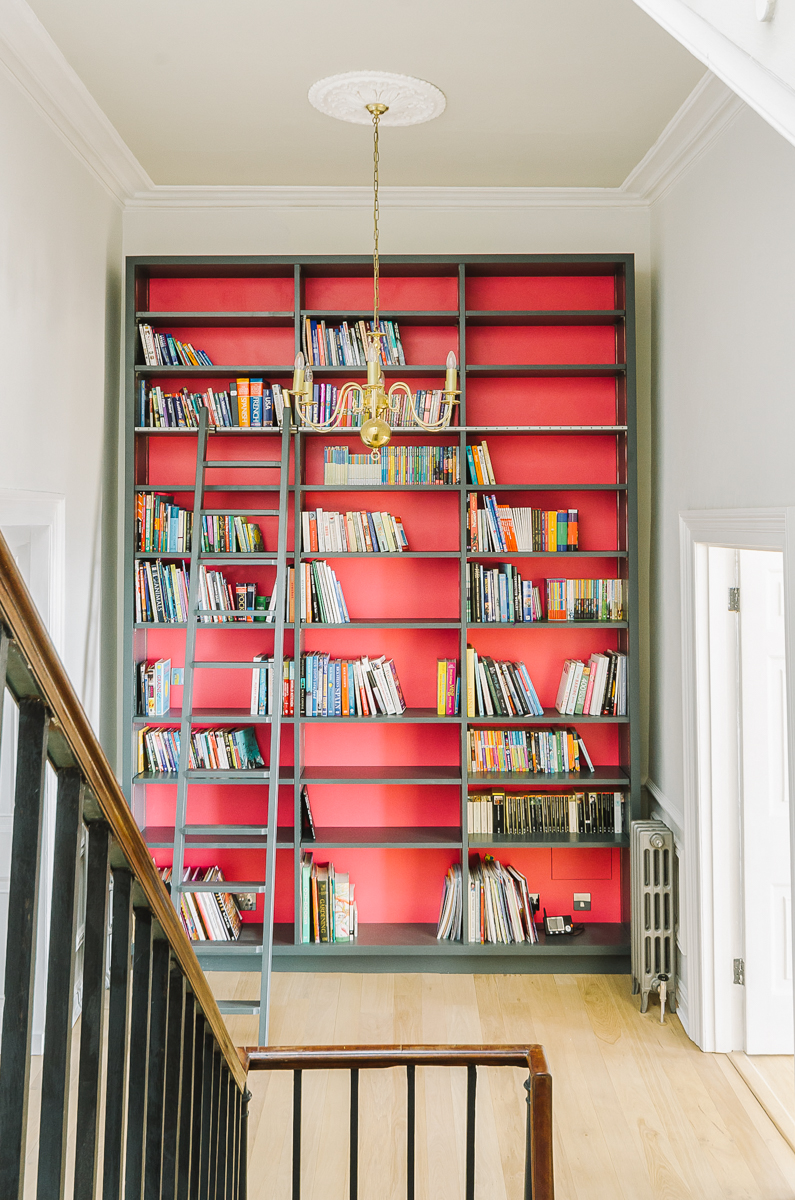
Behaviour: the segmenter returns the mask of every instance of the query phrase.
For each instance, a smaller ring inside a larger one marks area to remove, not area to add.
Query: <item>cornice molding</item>
[[[54,42],[25,0],[0,0],[0,63],[76,155],[109,192],[123,205],[134,192],[154,187],[152,181]]]
[[[791,143],[795,145],[795,90],[710,23],[683,0],[635,0],[636,4],[732,89],[744,101]]]
[[[167,186],[154,183],[70,65],[25,0],[0,0],[0,63],[68,146],[120,204],[131,210],[263,209],[268,211],[305,209],[358,210],[372,206],[370,187],[218,186]],[[742,109],[742,100],[708,72],[671,120],[659,138],[621,186],[612,188],[460,187],[383,187],[380,194],[383,208],[444,212],[558,209],[643,209],[660,197]]]
[[[639,196],[648,203],[653,203],[662,196],[683,173],[716,139],[744,108],[744,102],[727,86],[708,70],[644,157],[627,177],[622,186],[623,191]]]

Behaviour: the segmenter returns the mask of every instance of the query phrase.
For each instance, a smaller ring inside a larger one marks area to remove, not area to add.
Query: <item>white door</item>
[[[793,1000],[792,975],[790,856],[784,615],[783,553],[740,549],[739,558],[742,785],[742,827],[744,892],[745,1053],[774,1055],[793,1054]]]

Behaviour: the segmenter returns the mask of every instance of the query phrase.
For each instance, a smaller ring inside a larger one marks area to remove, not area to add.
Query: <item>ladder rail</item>
[[[279,799],[281,734],[283,706],[284,641],[287,595],[287,542],[289,483],[289,465],[291,438],[291,409],[286,402],[284,407],[281,446],[281,469],[279,481],[279,510],[275,596],[274,664],[273,669],[274,689],[271,728],[268,792],[268,807],[265,888],[263,906],[263,935],[259,1019],[259,1045],[268,1045],[274,925],[278,806]]]
[[[203,407],[199,420],[194,495],[194,515],[191,544],[189,592],[185,650],[180,743],[172,866],[171,897],[175,908],[180,912],[184,866],[189,754],[192,719],[194,668],[198,613],[200,554],[202,541],[201,512],[203,508],[208,432],[208,410]]]

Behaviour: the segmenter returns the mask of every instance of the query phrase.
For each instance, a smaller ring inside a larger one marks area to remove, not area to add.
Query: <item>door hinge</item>
[[[731,612],[740,612],[740,591],[739,587],[732,587],[728,589],[729,595],[728,610]]]
[[[736,985],[744,986],[745,982],[745,966],[743,958],[737,958],[733,960],[733,983]]]

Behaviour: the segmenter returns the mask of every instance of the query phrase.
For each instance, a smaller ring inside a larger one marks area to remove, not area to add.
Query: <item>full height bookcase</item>
[[[286,517],[292,562],[325,557],[338,573],[352,619],[345,627],[296,624],[285,629],[285,656],[321,651],[344,658],[385,653],[395,661],[408,707],[400,718],[316,718],[296,716],[282,719],[273,965],[281,970],[629,972],[629,822],[640,814],[634,295],[632,255],[382,256],[381,316],[398,321],[409,366],[386,369],[387,380],[405,377],[412,387],[440,388],[448,349],[459,355],[461,396],[453,427],[443,432],[395,431],[393,444],[456,445],[461,477],[457,485],[355,487],[323,485],[323,448],[331,444],[364,451],[356,430],[294,431]],[[372,263],[368,257],[263,257],[128,257],[126,305],[125,786],[135,816],[159,866],[171,864],[175,844],[176,778],[136,774],[135,663],[169,656],[175,669],[184,666],[185,627],[134,624],[135,492],[166,491],[183,507],[193,507],[197,430],[148,429],[137,425],[141,380],[159,382],[165,391],[227,389],[230,379],[254,375],[289,387],[305,316],[335,324],[372,315]],[[220,865],[228,881],[250,881],[259,894],[238,941],[197,944],[204,969],[261,970],[268,786],[242,777],[188,788],[184,859],[187,865]],[[465,908],[463,941],[436,941],[436,926],[446,870],[459,861],[467,897],[469,855],[477,851],[516,865],[549,913],[572,913],[574,891],[591,893],[584,934],[510,946],[469,943]],[[547,577],[626,579],[628,608],[625,621],[476,625],[466,620],[467,562],[521,560],[522,574],[542,586]],[[620,790],[626,794],[626,830],[616,835],[559,834],[501,838],[467,834],[467,795],[492,787],[522,792]],[[467,643],[484,655],[525,661],[545,709],[543,718],[467,718],[464,696],[459,717],[436,714],[436,659],[455,657],[464,668]],[[580,548],[576,553],[467,554],[466,513],[470,492],[496,492],[503,503],[579,511]],[[585,739],[596,769],[570,775],[467,775],[467,732],[468,728],[576,727]],[[411,549],[401,554],[304,554],[300,512],[316,509],[386,509],[402,517]],[[359,908],[359,937],[351,943],[300,943],[301,849],[351,875]],[[553,707],[564,660],[613,649],[628,655],[627,717],[561,717]],[[267,764],[268,722],[249,715],[250,675],[232,668],[207,671],[194,682],[193,714],[211,713],[210,725],[254,726]],[[198,627],[196,657],[236,663],[273,650],[273,626]],[[208,351],[213,367],[143,367],[138,331],[141,321]],[[213,462],[278,455],[279,430],[226,429],[209,431]],[[267,504],[260,475],[215,467],[208,477],[220,504],[245,512]],[[470,484],[465,447],[486,437],[494,467],[497,487]],[[238,561],[224,564],[230,582],[272,582],[271,568]],[[308,785],[317,840],[301,845],[300,789]],[[316,367],[316,383],[364,378],[358,368]],[[144,723],[179,728],[182,690],[175,686],[170,714]],[[262,520],[266,548],[275,546],[275,526]]]

